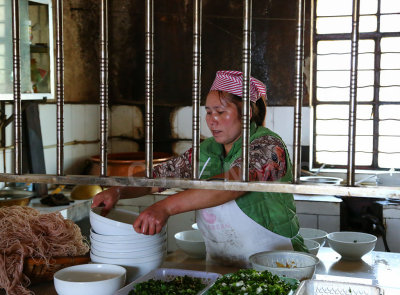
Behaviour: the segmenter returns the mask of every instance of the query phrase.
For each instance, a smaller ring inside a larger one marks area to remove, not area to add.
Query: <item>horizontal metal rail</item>
[[[400,187],[351,187],[332,185],[324,185],[294,184],[275,182],[251,182],[229,181],[214,181],[194,180],[163,178],[153,179],[133,177],[103,177],[93,176],[71,175],[62,176],[52,175],[45,175],[27,174],[23,175],[7,174],[0,174],[0,181],[13,182],[64,184],[97,184],[103,186],[123,186],[146,187],[180,188],[187,189],[205,189],[224,190],[245,191],[276,192],[313,195],[359,196],[361,197],[388,198],[400,199]]]

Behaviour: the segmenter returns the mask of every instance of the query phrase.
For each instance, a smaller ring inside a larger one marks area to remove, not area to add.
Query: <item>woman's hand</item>
[[[136,232],[148,235],[153,235],[160,232],[167,221],[170,215],[164,201],[159,201],[150,206],[142,212],[133,224],[133,226]]]
[[[105,205],[102,209],[101,214],[102,216],[106,216],[112,208],[113,208],[120,198],[120,196],[119,187],[112,187],[95,195],[92,202],[91,208],[99,207],[100,206]]]

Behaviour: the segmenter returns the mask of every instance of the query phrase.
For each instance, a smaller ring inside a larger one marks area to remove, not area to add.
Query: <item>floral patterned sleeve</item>
[[[249,150],[249,177],[250,181],[274,181],[278,180],[286,174],[286,157],[284,145],[280,140],[272,136],[267,135],[256,139],[251,142]],[[240,157],[232,163],[231,167],[241,167],[242,163],[242,157]]]
[[[192,148],[181,155],[173,158],[154,167],[153,174],[153,178],[181,178],[190,179],[192,176],[192,165],[191,161],[192,155]]]

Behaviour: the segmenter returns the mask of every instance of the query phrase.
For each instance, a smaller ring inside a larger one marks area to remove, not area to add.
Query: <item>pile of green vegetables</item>
[[[201,282],[203,281],[199,278],[191,277],[186,275],[184,276],[176,276],[173,280],[169,281],[156,280],[152,279],[137,284],[134,289],[130,291],[129,295],[163,295],[196,294],[207,286]]]
[[[212,295],[244,294],[250,295],[254,294],[263,295],[287,295],[291,290],[295,290],[298,286],[298,281],[293,285],[272,274],[268,271],[259,272],[252,269],[242,269],[232,274],[229,274],[219,278],[212,287],[208,290],[207,295]]]

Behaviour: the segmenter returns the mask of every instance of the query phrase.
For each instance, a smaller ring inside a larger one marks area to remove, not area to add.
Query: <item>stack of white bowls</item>
[[[161,266],[163,262],[166,252],[166,228],[164,227],[160,233],[153,235],[146,235],[137,233],[133,228],[132,224],[139,214],[137,213],[121,209],[113,209],[104,217],[100,215],[101,208],[93,208],[90,213],[91,233],[90,232],[91,248],[91,261],[97,263],[101,263],[121,265],[127,269],[127,273],[126,282],[129,283],[133,281],[137,278]]]

